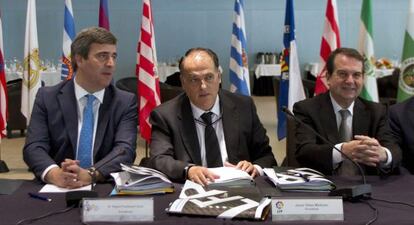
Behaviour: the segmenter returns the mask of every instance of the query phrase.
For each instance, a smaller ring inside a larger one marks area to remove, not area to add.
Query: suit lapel
[[[191,161],[198,165],[202,165],[201,159],[200,148],[197,135],[194,118],[189,100],[187,96],[183,95],[183,99],[184,98],[180,107],[182,112],[177,115],[179,121],[181,121],[180,125],[181,135],[186,150],[188,154],[191,159]]]
[[[67,81],[67,84],[62,87],[58,96],[57,96],[60,108],[61,108],[62,115],[64,119],[66,129],[63,128],[63,130],[66,130],[68,136],[73,147],[73,155],[76,155],[77,144],[78,126],[78,121],[77,102],[74,89],[74,84],[72,79],[71,81]]]
[[[319,116],[320,117],[319,121],[325,121],[321,123],[323,127],[323,129],[330,142],[337,143],[339,140],[339,134],[337,124],[336,117],[330,97],[329,92],[325,94],[324,93],[323,99],[320,103],[320,106],[321,112]]]
[[[239,149],[239,134],[238,136],[239,130],[239,123],[240,115],[238,110],[237,112],[237,107],[228,97],[221,92],[219,93],[220,99],[220,105],[222,109],[222,119],[223,129],[228,157],[228,161],[234,163],[238,162],[237,155],[233,151]]]
[[[99,114],[97,128],[95,137],[94,150],[94,156],[96,155],[101,145],[104,138],[108,123],[110,119],[111,109],[110,109],[113,96],[113,87],[112,89],[110,85],[108,88],[106,88],[103,100],[103,104],[99,107]]]
[[[353,131],[353,135],[368,135],[369,129],[370,117],[371,117],[370,113],[365,107],[363,103],[358,97],[355,101],[354,110],[353,120],[352,123]]]

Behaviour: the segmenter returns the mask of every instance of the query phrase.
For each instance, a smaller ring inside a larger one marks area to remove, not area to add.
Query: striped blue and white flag
[[[71,79],[73,75],[73,68],[71,62],[71,46],[72,42],[76,35],[75,30],[74,18],[73,13],[71,0],[65,0],[64,18],[63,41],[63,48],[62,46],[63,51],[62,55],[61,78],[62,80]]]
[[[245,95],[250,95],[250,84],[248,64],[246,48],[246,36],[244,14],[244,0],[235,0],[233,29],[232,32],[231,45],[230,68],[230,91]]]
[[[284,48],[282,56],[282,71],[279,91],[278,108],[278,136],[279,140],[280,140],[286,137],[286,117],[285,113],[281,109],[284,107],[288,107],[291,111],[295,102],[305,99],[305,95],[301,78],[295,36],[294,10],[293,5],[293,0],[287,0],[286,3],[285,26],[284,29]]]

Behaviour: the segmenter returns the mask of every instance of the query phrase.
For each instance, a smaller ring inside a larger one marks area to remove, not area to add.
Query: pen
[[[52,199],[42,196],[32,193],[28,193],[28,195],[32,198],[39,199],[39,200],[51,202],[52,200]]]

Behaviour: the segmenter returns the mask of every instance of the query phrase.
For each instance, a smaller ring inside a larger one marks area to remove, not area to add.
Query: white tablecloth
[[[309,63],[305,65],[305,71],[309,71],[315,78],[318,74],[319,70],[319,63]],[[375,72],[376,78],[379,78],[387,76],[392,75],[394,68],[390,69],[375,69]]]
[[[281,72],[281,65],[279,64],[259,64],[255,65],[255,72],[256,78],[260,78],[262,76],[280,76]]]
[[[41,79],[45,84],[45,86],[52,86],[58,84],[61,80],[61,75],[60,71],[42,71],[41,74]],[[22,78],[22,72],[6,72],[6,81],[14,80],[17,79]]]
[[[165,82],[168,76],[169,76],[175,73],[175,72],[179,72],[179,70],[178,66],[162,65],[158,64],[157,69],[158,67],[158,72],[159,78],[161,82]]]

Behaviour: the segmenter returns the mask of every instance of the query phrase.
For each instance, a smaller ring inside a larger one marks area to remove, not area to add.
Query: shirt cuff
[[[338,149],[333,148],[332,151],[332,165],[335,170],[343,160],[342,158],[342,154],[341,153],[337,151],[337,149],[341,150],[343,143],[340,143],[335,145],[335,147]]]
[[[51,165],[44,170],[41,176],[41,180],[45,183],[48,183],[45,181],[45,177],[50,170],[56,167],[58,167],[58,166],[57,164],[53,164]]]
[[[263,176],[264,173],[262,167],[256,164],[252,165],[254,166],[260,175],[261,176]]]
[[[384,163],[380,163],[380,167],[383,168],[389,168],[391,165],[392,159],[392,155],[389,149],[388,149],[384,147],[383,148],[385,151],[387,155],[387,161]]]

